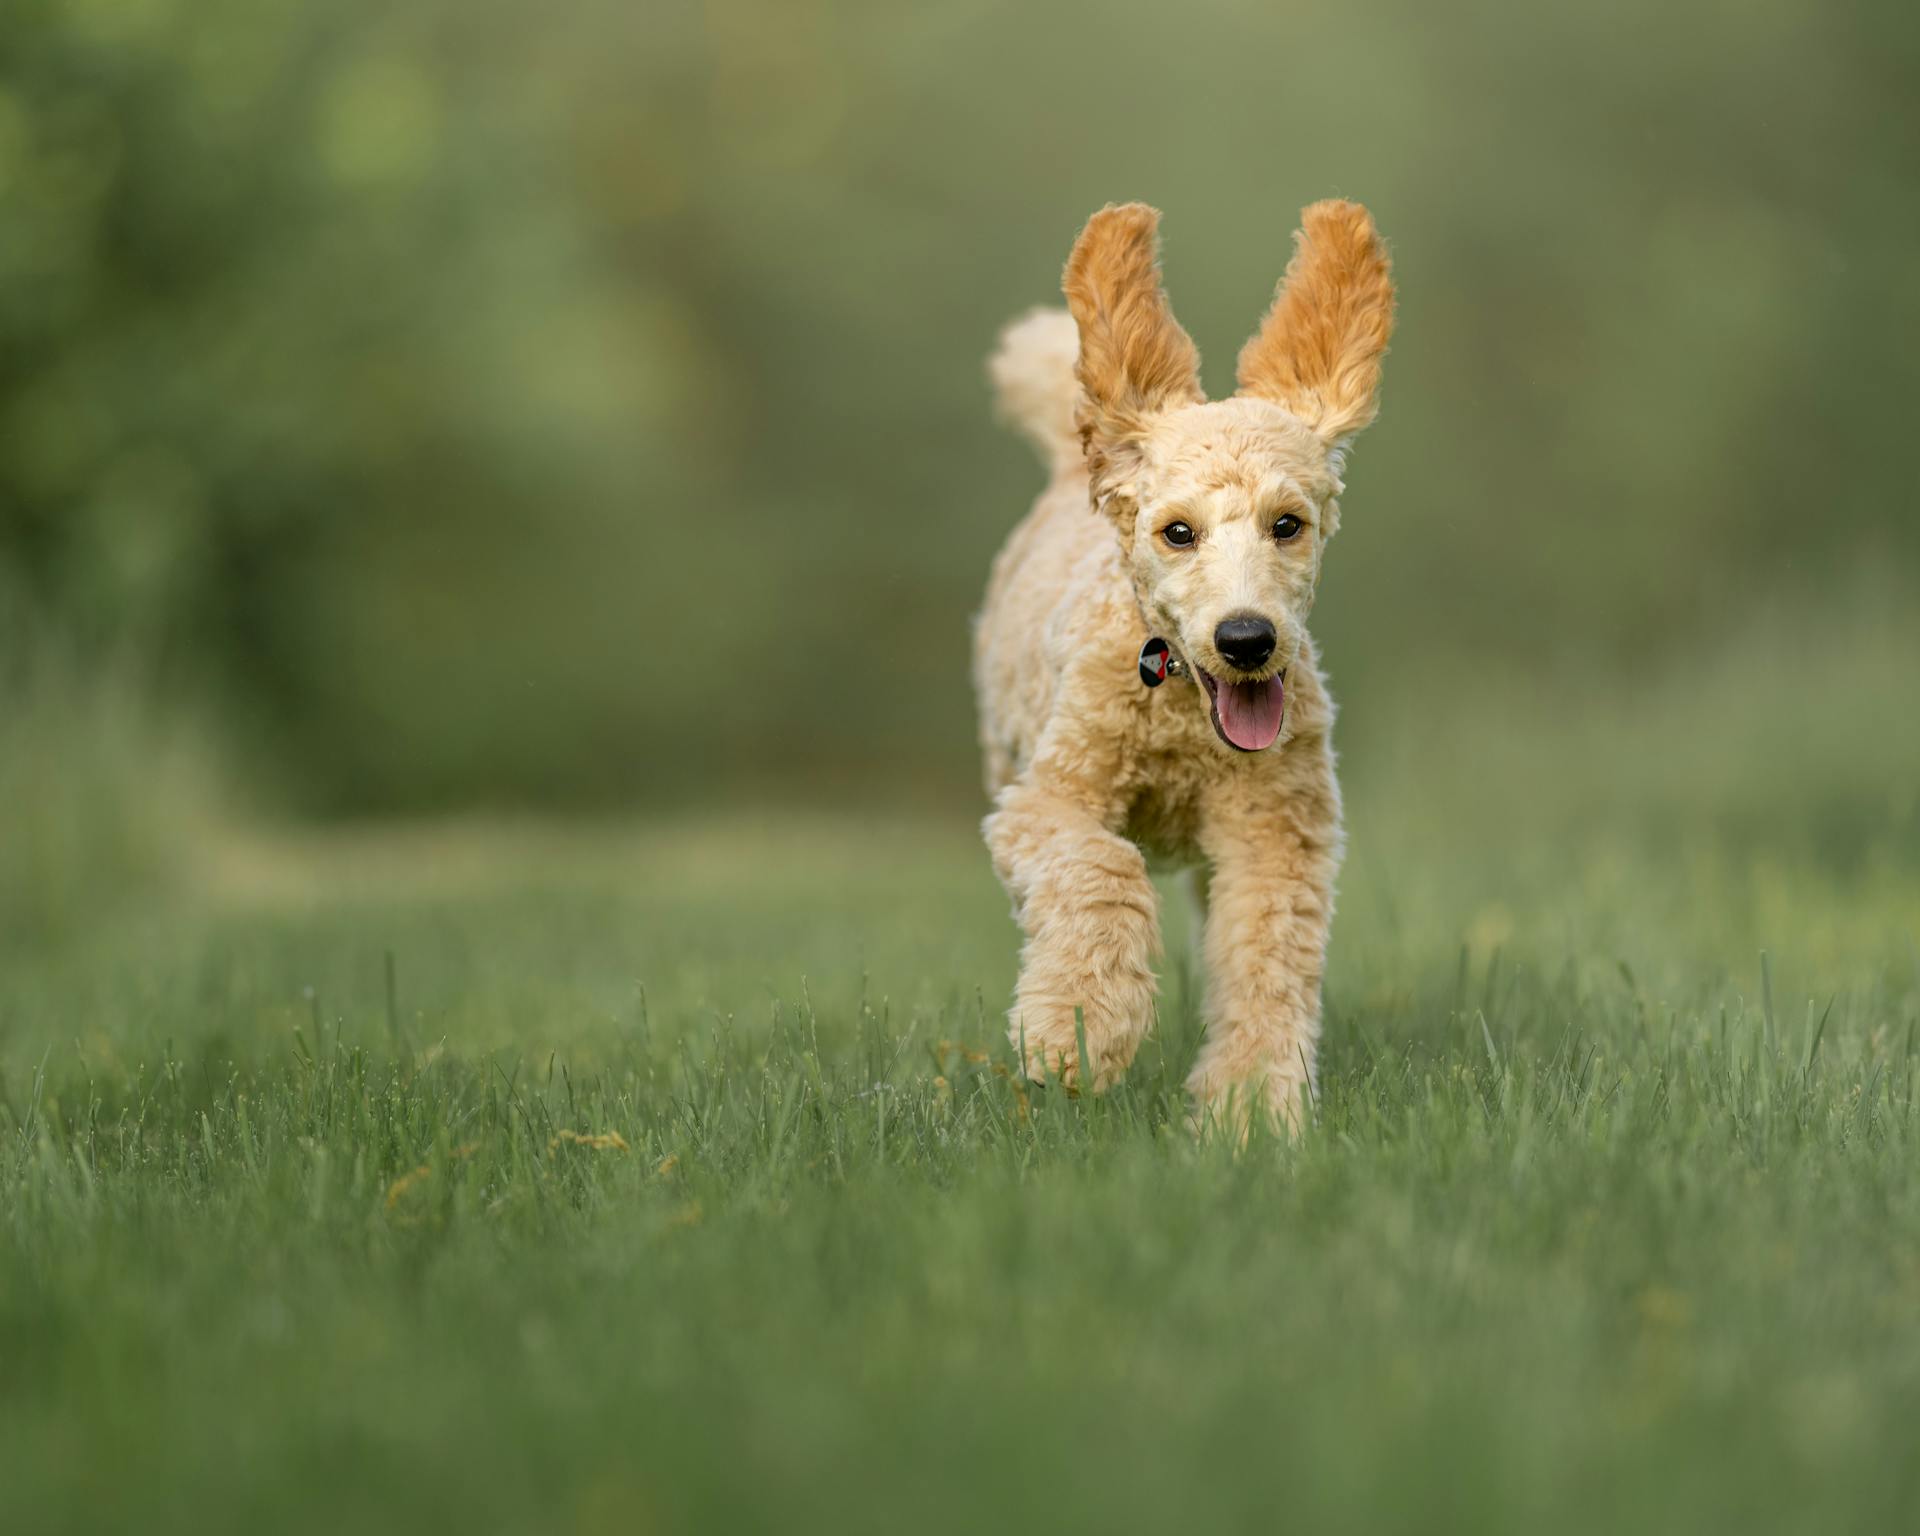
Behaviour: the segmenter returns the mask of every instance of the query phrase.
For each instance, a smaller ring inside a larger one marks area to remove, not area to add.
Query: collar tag
[[[1168,642],[1158,636],[1147,640],[1139,653],[1138,667],[1141,680],[1147,688],[1155,688],[1180,669],[1180,665],[1173,657]]]

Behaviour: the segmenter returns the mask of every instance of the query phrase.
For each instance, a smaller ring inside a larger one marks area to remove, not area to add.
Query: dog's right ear
[[[1138,450],[1154,414],[1171,407],[1203,401],[1197,349],[1173,316],[1163,290],[1158,259],[1158,211],[1139,202],[1103,208],[1085,226],[1068,261],[1062,286],[1080,335],[1076,372],[1082,391],[1076,419],[1086,453],[1096,505],[1123,493],[1138,462]]]

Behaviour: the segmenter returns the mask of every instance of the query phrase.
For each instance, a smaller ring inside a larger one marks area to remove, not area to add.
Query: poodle
[[[1147,861],[1194,866],[1208,976],[1205,1042],[1188,1083],[1196,1127],[1299,1129],[1315,1094],[1322,972],[1344,832],[1331,738],[1334,710],[1305,626],[1337,512],[1349,442],[1372,420],[1395,304],[1388,254],[1365,208],[1329,200],[1305,209],[1292,260],[1265,321],[1240,353],[1234,397],[1207,401],[1192,340],[1173,317],[1160,282],[1157,211],[1138,203],[1101,209],[1080,233],[1063,275],[1068,311],[1037,310],[1009,327],[990,366],[1002,414],[1039,448],[1051,481],[997,556],[975,634],[974,671],[991,811],[984,836],[1025,939],[1009,1033],[1034,1078],[1102,1090],[1124,1075],[1155,1014],[1158,914]]]

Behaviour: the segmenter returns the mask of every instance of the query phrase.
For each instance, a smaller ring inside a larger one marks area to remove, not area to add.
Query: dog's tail
[[[1039,307],[1013,322],[1004,330],[989,365],[999,416],[1031,441],[1050,470],[1056,473],[1080,466],[1083,452],[1074,417],[1079,387],[1075,372],[1079,339],[1073,318],[1063,309]]]

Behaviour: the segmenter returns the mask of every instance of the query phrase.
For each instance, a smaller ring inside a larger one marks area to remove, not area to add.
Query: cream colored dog
[[[1032,1075],[1079,1080],[1078,1007],[1095,1090],[1123,1075],[1154,1016],[1159,920],[1144,852],[1178,863],[1204,862],[1196,880],[1209,976],[1206,1042],[1189,1082],[1198,1124],[1223,1119],[1242,1134],[1256,1113],[1296,1130],[1314,1091],[1324,956],[1343,835],[1330,734],[1334,714],[1306,628],[1326,544],[1336,529],[1346,445],[1372,418],[1395,304],[1387,254],[1364,208],[1333,200],[1305,209],[1296,251],[1270,313],[1240,355],[1236,396],[1206,401],[1193,342],[1173,318],[1160,284],[1156,210],[1137,204],[1104,208],[1081,232],[1064,274],[1069,313],[1037,310],[1008,329],[991,367],[1004,413],[1038,444],[1052,472],[1049,486],[997,556],[975,641],[975,675],[992,812],[984,834],[1026,939],[1010,1031]],[[1169,643],[1173,680],[1148,688],[1138,664],[1150,636]]]

